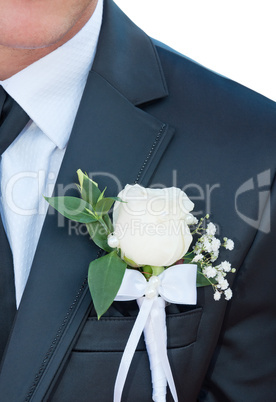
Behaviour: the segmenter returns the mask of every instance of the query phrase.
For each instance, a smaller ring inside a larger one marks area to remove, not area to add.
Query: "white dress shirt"
[[[91,18],[86,24],[73,38],[57,49],[8,79],[0,82],[3,87],[29,115],[31,120],[17,138],[2,155],[0,167],[1,189],[1,213],[13,254],[17,307],[20,302],[29,274],[48,206],[42,195],[51,196],[66,148],[88,75],[94,60],[102,19],[103,0],[99,0],[96,8]]]

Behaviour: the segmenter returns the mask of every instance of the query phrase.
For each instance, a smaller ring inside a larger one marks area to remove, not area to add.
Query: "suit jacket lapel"
[[[135,105],[139,105],[168,95],[167,87],[157,52],[150,38],[125,16],[122,19],[122,13],[112,0],[105,0],[103,14],[102,30],[99,39],[97,53],[93,65],[93,70],[97,72],[103,77],[123,95]]]
[[[95,172],[94,177],[101,189],[107,185],[110,194],[115,194],[127,183],[138,181],[146,185],[155,169],[173,134],[173,130],[163,123],[135,107],[127,97],[136,103],[145,102],[166,94],[162,73],[159,65],[155,83],[153,78],[156,74],[158,61],[148,38],[123,18],[117,8],[111,1],[107,1],[101,37],[93,71],[91,71],[56,185],[55,195],[64,195],[65,186],[69,187],[66,195],[75,193],[72,183],[76,181],[76,170],[80,168],[88,172]],[[49,210],[43,229],[28,282],[21,303],[2,369],[0,380],[0,395],[10,402],[18,400],[18,395],[22,395],[22,400],[42,400],[56,373],[60,367],[87,312],[91,301],[86,282],[87,271],[89,262],[97,257],[98,250],[87,236],[83,236],[71,226],[71,223]],[[129,44],[126,38],[126,43],[134,48],[144,45],[144,58],[153,61],[137,66],[137,60],[133,60],[124,53],[124,65],[132,77],[127,86],[123,85],[125,71],[116,73],[109,79],[109,62],[116,68],[122,57],[121,45],[122,33],[130,34]],[[134,70],[139,67],[139,82],[133,80]]]

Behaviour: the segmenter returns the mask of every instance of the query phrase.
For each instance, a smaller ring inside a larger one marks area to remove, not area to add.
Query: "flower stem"
[[[152,270],[152,275],[156,276],[162,273],[165,269],[163,266],[151,266]]]

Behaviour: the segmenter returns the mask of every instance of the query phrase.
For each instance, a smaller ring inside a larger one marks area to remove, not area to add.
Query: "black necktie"
[[[15,291],[14,280],[13,259],[8,240],[5,232],[0,213],[0,361],[1,361],[9,335],[13,322],[16,311]],[[28,115],[23,110],[4,90],[0,85],[0,156],[4,152],[26,125],[29,119]]]

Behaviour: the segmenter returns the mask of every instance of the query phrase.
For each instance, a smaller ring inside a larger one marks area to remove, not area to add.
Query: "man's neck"
[[[14,48],[9,47],[0,45],[0,80],[2,81],[11,77],[12,76],[53,51],[68,41],[79,32],[89,19],[92,15],[95,9],[97,2],[95,2],[93,7],[88,9],[87,11],[73,27],[71,30],[66,33],[62,39],[55,43],[49,46],[41,48],[30,49]]]

